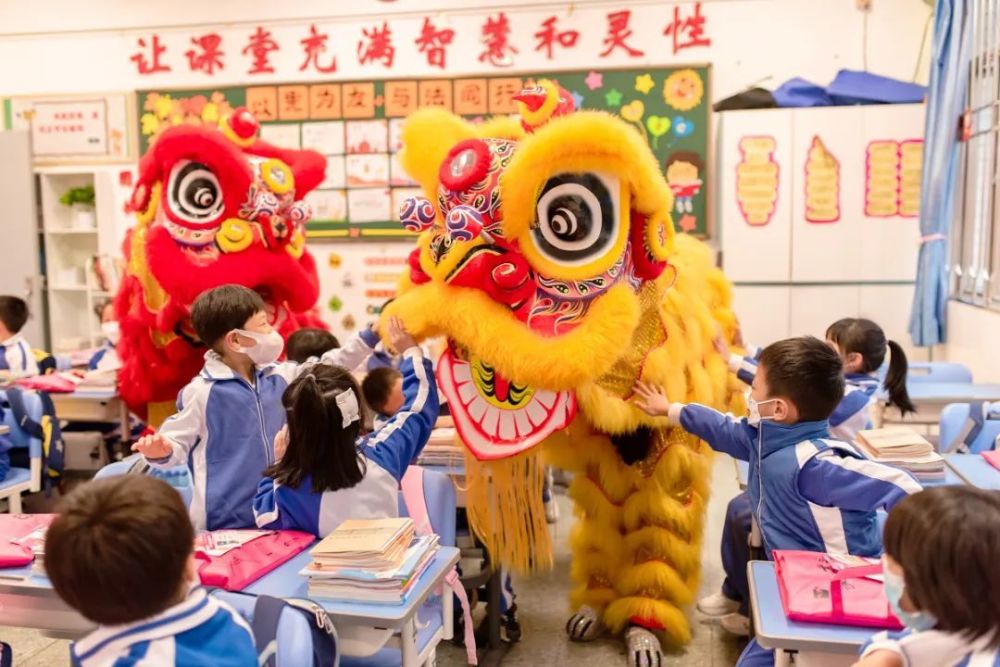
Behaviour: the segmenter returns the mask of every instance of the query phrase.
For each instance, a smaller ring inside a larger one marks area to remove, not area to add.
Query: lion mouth
[[[447,398],[456,427],[464,443],[479,460],[489,460],[509,457],[530,449],[554,432],[567,426],[576,414],[576,401],[573,393],[566,391],[556,392],[518,384],[505,378],[486,362],[450,344],[439,362],[437,372],[440,388]]]

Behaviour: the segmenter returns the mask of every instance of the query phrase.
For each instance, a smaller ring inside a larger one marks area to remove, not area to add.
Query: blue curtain
[[[967,0],[936,0],[934,38],[926,117],[920,219],[922,243],[919,253],[914,301],[909,327],[915,345],[926,346],[941,343],[945,338],[946,310],[948,297],[947,238],[954,207],[955,185],[959,155],[957,133],[959,120],[966,105],[969,69],[969,55],[972,26]]]

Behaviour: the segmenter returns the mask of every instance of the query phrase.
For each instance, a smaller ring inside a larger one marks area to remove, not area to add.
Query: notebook
[[[311,554],[314,563],[321,567],[348,567],[385,569],[400,564],[407,548],[413,540],[415,530],[412,520],[408,518],[388,518],[382,519],[347,520],[312,549]]]

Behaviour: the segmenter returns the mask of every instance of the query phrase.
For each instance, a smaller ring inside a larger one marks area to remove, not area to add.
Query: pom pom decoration
[[[433,206],[430,201],[422,197],[408,197],[401,203],[399,216],[401,223],[406,230],[415,233],[419,233],[428,229],[432,226],[435,219],[435,211]]]
[[[446,222],[447,229],[450,236],[454,241],[461,241],[468,242],[480,236],[483,232],[483,219],[478,210],[468,206],[460,205],[452,209],[449,213]]]

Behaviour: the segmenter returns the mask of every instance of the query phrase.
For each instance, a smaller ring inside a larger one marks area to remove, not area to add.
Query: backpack
[[[953,453],[966,454],[970,452],[970,448],[980,435],[987,420],[1000,420],[1000,403],[977,401],[969,404],[969,414],[955,438],[949,443],[940,443],[943,448],[942,453]],[[994,448],[998,447],[995,441]],[[1000,436],[996,439],[1000,441]]]
[[[313,653],[311,665],[303,665],[295,667],[335,667],[339,666],[338,641],[337,632],[325,610],[312,600],[304,599],[283,599],[265,595],[255,596],[251,625],[260,667],[276,667],[278,625],[282,614],[287,609],[289,613],[300,614],[307,620],[312,640]],[[250,596],[244,593],[227,593],[223,595]]]
[[[46,493],[50,492],[52,484],[61,479],[64,469],[64,444],[59,423],[51,397],[46,392],[32,392],[40,399],[41,411],[38,421],[31,415],[25,403],[24,390],[10,386],[0,392],[0,407],[11,409],[19,428],[30,437],[40,440],[42,444],[42,483]]]
[[[32,352],[39,370],[39,375],[45,375],[56,372],[58,369],[57,359],[51,354],[43,350],[37,349],[33,349]]]

